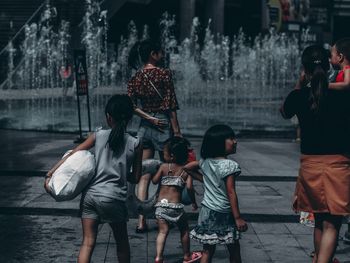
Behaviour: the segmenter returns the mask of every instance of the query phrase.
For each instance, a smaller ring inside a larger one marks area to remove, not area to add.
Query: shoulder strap
[[[147,74],[142,70],[141,71],[141,72],[146,78],[149,82],[154,90],[155,90],[159,97],[163,100],[163,97],[153,83]]]
[[[171,163],[168,163],[168,171],[167,175],[169,176],[169,175],[173,174],[173,172],[171,168]]]

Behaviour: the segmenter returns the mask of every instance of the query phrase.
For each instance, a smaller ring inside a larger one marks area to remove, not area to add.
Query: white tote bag
[[[66,160],[54,173],[48,184],[52,197],[57,201],[64,201],[71,200],[78,196],[88,184],[91,180],[95,174],[95,159],[93,154],[85,150],[81,150],[83,151],[78,151],[66,159]],[[69,153],[68,151],[64,156]]]

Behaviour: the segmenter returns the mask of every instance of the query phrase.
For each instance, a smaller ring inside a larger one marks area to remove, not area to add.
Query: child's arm
[[[47,173],[44,186],[47,192],[48,190],[49,192],[48,185],[49,179],[50,179],[55,171],[65,162],[67,158],[74,154],[76,152],[82,150],[88,150],[92,148],[95,144],[95,134],[93,133],[82,143],[79,145],[68,154],[62,159],[50,170]]]
[[[301,89],[304,84],[306,80],[305,72],[306,71],[302,70],[299,78],[295,85],[294,89]]]
[[[199,209],[198,208],[197,201],[196,203],[195,193],[193,185],[193,179],[189,174],[186,181],[186,186],[188,194],[191,200],[192,205],[192,209],[195,210]]]
[[[349,90],[350,88],[350,69],[346,69],[345,71],[344,69],[344,80],[345,81],[341,82],[330,83],[329,86],[330,89],[341,90]]]
[[[162,164],[159,168],[157,172],[152,178],[152,182],[153,184],[157,184],[159,183],[161,178],[163,174],[164,166],[165,168],[166,164]]]
[[[127,179],[130,183],[137,184],[139,181],[141,176],[142,170],[142,160],[143,148],[142,143],[138,143],[140,144],[135,148],[135,156],[132,168],[132,173],[128,173],[128,175]]]
[[[235,220],[237,228],[239,231],[244,232],[248,229],[247,224],[241,217],[238,202],[238,200],[235,189],[235,179],[234,175],[227,175],[225,183],[228,196],[230,202],[231,210]]]
[[[198,170],[200,169],[199,165],[199,161],[194,161],[187,164],[183,167],[183,170],[187,173],[194,179],[199,180],[197,181],[203,182],[203,176]]]

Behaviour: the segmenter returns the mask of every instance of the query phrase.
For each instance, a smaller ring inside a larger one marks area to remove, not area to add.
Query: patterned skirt
[[[158,219],[164,220],[168,222],[169,223],[177,223],[184,215],[184,205],[180,203],[170,203],[165,199],[164,198],[161,202],[157,202],[155,206],[156,208],[155,213],[155,217]]]
[[[190,232],[190,238],[204,244],[214,245],[215,244],[231,244],[240,239],[241,235],[236,226],[233,218],[232,213],[223,213],[217,212],[206,207],[203,205],[199,214],[198,223],[196,227]]]

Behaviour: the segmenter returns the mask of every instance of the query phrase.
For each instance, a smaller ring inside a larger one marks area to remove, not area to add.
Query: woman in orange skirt
[[[296,211],[312,212],[315,216],[315,224],[314,237],[315,255],[312,263],[329,263],[335,253],[339,231],[341,226],[343,215],[350,215],[350,91],[344,91],[328,90],[327,72],[329,68],[328,54],[321,46],[310,46],[303,51],[302,62],[305,72],[306,84],[299,89],[293,90],[286,99],[281,109],[282,114],[284,118],[292,118],[295,114],[299,120],[301,131],[301,160],[299,174],[296,186],[293,206]]]

